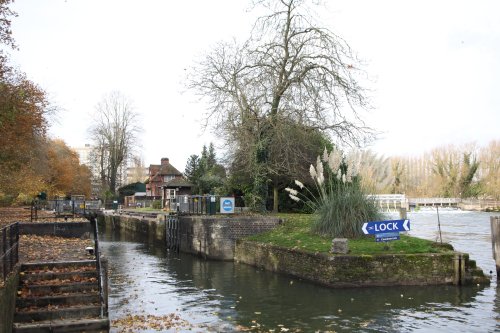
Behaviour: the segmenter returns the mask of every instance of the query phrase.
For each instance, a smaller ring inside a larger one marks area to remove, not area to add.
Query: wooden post
[[[492,216],[490,217],[491,229],[491,237],[492,243],[493,257],[495,261],[497,274],[497,280],[499,280],[500,270],[500,216]]]
[[[400,207],[399,209],[399,213],[400,219],[407,219],[407,211],[406,207]]]

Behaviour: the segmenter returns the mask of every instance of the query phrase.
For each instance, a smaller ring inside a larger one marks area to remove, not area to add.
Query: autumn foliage
[[[30,201],[34,196],[43,191],[51,195],[90,194],[90,172],[85,166],[81,166],[77,155],[61,140],[52,140],[47,137],[48,119],[53,109],[50,105],[45,92],[22,73],[8,66],[6,58],[0,55],[0,200],[0,204],[7,204]]]

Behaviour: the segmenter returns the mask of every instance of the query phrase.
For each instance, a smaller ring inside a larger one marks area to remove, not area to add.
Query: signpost
[[[399,240],[400,238],[399,232],[410,231],[410,221],[407,219],[402,219],[400,220],[392,220],[384,221],[368,222],[364,223],[362,229],[365,234],[375,235],[376,242],[385,242],[395,240]]]

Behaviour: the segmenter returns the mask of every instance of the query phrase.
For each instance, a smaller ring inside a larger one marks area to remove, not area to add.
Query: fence
[[[83,216],[91,212],[98,211],[101,207],[101,202],[97,200],[93,200],[87,201],[83,199],[75,199],[71,200],[59,199],[53,199],[55,200],[33,201],[31,207],[31,220],[48,219],[56,217],[66,217]],[[49,216],[45,214],[42,216],[38,216],[39,210],[49,211],[53,212],[55,216]]]
[[[218,211],[219,207],[220,196],[212,195],[180,195],[173,198],[165,200],[165,205],[164,209],[168,211],[176,212],[184,214],[197,215],[214,215]]]
[[[1,274],[4,282],[9,273],[13,270],[19,259],[19,224],[20,223],[16,222],[5,227],[1,229],[0,236],[0,250]]]

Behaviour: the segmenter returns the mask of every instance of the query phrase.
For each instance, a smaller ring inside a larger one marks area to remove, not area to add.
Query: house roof
[[[194,185],[182,178],[175,178],[162,185],[162,188],[171,188],[186,187],[192,188]]]
[[[160,165],[150,165],[150,170],[151,170],[153,175],[152,175],[151,179],[155,181],[162,181],[161,176],[171,175],[176,176],[182,176],[182,173],[169,163],[168,164]]]
[[[166,164],[168,165],[161,165],[159,170],[159,174],[164,175],[182,175],[182,173],[175,168],[175,167],[170,164]]]

